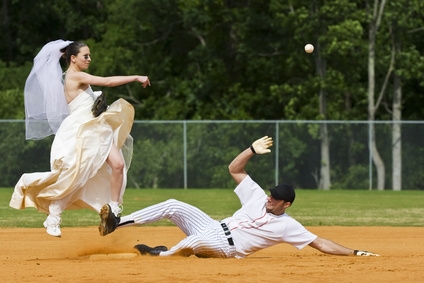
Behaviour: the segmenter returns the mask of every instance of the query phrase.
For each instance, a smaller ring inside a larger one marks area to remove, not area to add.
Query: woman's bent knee
[[[109,165],[111,166],[113,172],[118,173],[123,173],[125,166],[124,162],[115,162]]]

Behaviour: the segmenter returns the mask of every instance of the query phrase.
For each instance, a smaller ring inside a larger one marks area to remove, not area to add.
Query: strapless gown
[[[106,161],[113,143],[120,149],[125,161],[124,180],[122,187],[120,199],[120,204],[126,187],[126,174],[132,158],[132,138],[130,134],[134,119],[134,109],[132,105],[123,99],[119,99],[110,105],[107,111],[95,119],[92,115],[91,110],[94,100],[101,92],[94,92],[89,88],[81,93],[68,105],[71,114],[62,123],[56,134],[51,148],[50,167],[51,172],[39,172],[23,174],[15,187],[10,203],[11,208],[22,209],[29,207],[34,207],[40,212],[49,213],[49,204],[55,200],[65,200],[65,209],[74,209],[89,208],[99,212],[103,204],[110,203],[111,189],[110,183],[111,175],[111,169]]]

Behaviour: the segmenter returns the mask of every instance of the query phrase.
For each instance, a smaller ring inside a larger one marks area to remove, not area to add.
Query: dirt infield
[[[135,244],[162,245],[172,246],[184,237],[183,233],[175,227],[134,227],[121,229],[105,237],[98,236],[97,227],[83,228],[62,228],[62,238],[55,238],[47,235],[44,229],[26,228],[5,228],[0,230],[0,263],[2,282],[173,282],[272,282],[276,281],[295,282],[419,282],[424,279],[424,227],[308,227],[313,233],[353,248],[369,250],[379,253],[381,257],[348,257],[325,255],[309,247],[300,251],[286,244],[281,244],[256,253],[245,259],[201,259],[193,256],[188,258],[178,257],[164,258],[145,255],[120,259],[89,257],[94,254],[128,253],[135,252],[132,248]]]

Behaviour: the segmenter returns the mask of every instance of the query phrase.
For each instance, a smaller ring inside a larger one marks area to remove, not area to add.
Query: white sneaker
[[[51,216],[49,215],[46,220],[43,224],[46,229],[47,233],[52,236],[59,237],[61,237],[61,232],[60,228],[61,218],[57,216]]]

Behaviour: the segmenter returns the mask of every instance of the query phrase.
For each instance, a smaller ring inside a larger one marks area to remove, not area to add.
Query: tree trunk
[[[371,132],[371,149],[372,159],[376,168],[377,176],[377,190],[384,190],[385,184],[385,165],[379,153],[376,143],[376,139],[374,123],[376,110],[375,103],[375,48],[377,31],[380,24],[382,14],[384,9],[385,1],[384,0],[379,5],[379,0],[374,0],[374,4],[371,10],[373,14],[370,20],[369,35],[368,77],[368,120],[371,124],[372,129]]]
[[[327,123],[322,123],[320,127],[321,153],[320,173],[319,188],[325,190],[330,190],[331,185],[330,172],[330,141],[328,135]],[[325,78],[326,68],[326,64],[324,59],[322,58],[320,50],[320,44],[316,43],[316,69],[321,81],[323,82]],[[327,121],[326,92],[321,83],[319,94],[319,113],[322,118]]]
[[[374,125],[372,125],[372,130],[371,134],[372,136],[371,147],[372,155],[372,159],[376,168],[377,174],[377,189],[380,191],[384,190],[385,182],[385,165],[380,155],[376,144],[375,131]]]
[[[321,162],[320,167],[321,165],[320,174],[320,187],[318,188],[325,190],[330,190],[331,186],[330,171],[330,151],[329,153],[330,143],[327,128],[327,123],[322,123],[321,126],[320,130],[321,134]]]
[[[402,97],[401,78],[394,73],[394,80],[393,107],[393,113],[392,146],[392,160],[393,164],[392,179],[392,187],[394,191],[400,191],[402,187],[402,165],[401,132],[401,124],[397,122],[401,120],[401,101]]]

